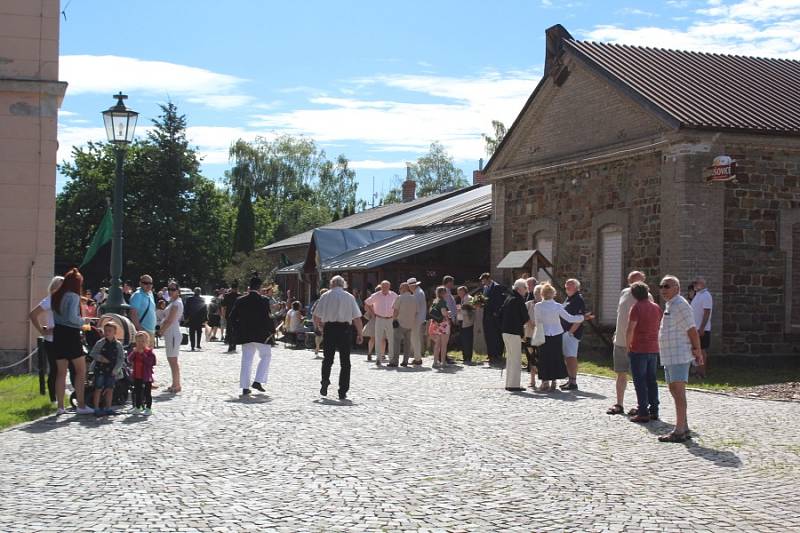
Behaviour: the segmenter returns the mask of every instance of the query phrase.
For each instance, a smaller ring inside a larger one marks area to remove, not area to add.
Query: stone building
[[[18,361],[35,346],[34,333],[27,320],[28,311],[44,294],[53,272],[54,252],[57,113],[66,89],[66,83],[58,81],[59,53],[59,23],[60,9],[58,0],[3,0],[0,4],[0,291],[3,295],[3,311],[0,321],[0,365]]]
[[[712,352],[727,354],[800,354],[800,99],[800,62],[680,51],[577,41],[560,25],[546,31],[545,74],[484,171],[493,186],[492,265],[496,265],[509,250],[539,249],[554,262],[556,278],[578,277],[590,306],[608,329],[613,327],[618,296],[628,270],[643,269],[656,296],[659,278],[667,272],[678,276],[685,287],[697,275],[704,276],[714,297]]]

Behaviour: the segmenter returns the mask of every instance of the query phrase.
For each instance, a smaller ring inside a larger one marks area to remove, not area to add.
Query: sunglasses
[[[141,285],[153,285],[153,282],[141,281],[143,282],[140,282]]]
[[[170,291],[175,291],[180,290],[176,287],[171,287],[167,289]]]
[[[672,288],[672,286],[667,284],[663,284],[659,286],[662,289],[668,289]]]

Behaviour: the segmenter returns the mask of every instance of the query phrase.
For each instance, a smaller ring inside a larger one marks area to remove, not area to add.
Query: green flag
[[[110,243],[112,238],[113,228],[112,211],[109,206],[92,239],[81,264],[79,268],[83,269],[87,265],[89,264],[102,248]]]

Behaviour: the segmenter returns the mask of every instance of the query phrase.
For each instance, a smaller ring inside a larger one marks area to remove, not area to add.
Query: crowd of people
[[[460,348],[465,366],[473,364],[476,312],[482,308],[482,325],[489,366],[506,369],[505,388],[512,393],[522,391],[522,369],[530,371],[530,386],[535,392],[577,391],[578,354],[585,321],[593,319],[582,296],[580,281],[571,277],[564,284],[564,298],[560,303],[555,285],[532,277],[517,279],[510,288],[497,283],[488,272],[479,276],[480,288],[470,291],[465,284],[456,288],[453,276],[445,276],[429,300],[419,281],[412,277],[400,283],[396,294],[390,281],[384,280],[362,300],[359,290],[349,293],[344,278],[335,275],[304,314],[300,301],[282,302],[274,296],[275,286],[266,283],[254,272],[243,295],[235,282],[209,299],[197,287],[184,303],[178,283],[172,280],[160,291],[155,293],[151,276],[142,274],[135,292],[127,282],[123,293],[129,305],[129,316],[136,332],[127,356],[119,340],[119,323],[105,321],[101,338],[89,350],[94,389],[93,409],[86,406],[84,392],[86,365],[81,334],[97,316],[97,304],[108,295],[102,288],[94,297],[82,288],[83,278],[76,268],[51,281],[48,295],[30,312],[31,321],[44,337],[50,367],[49,388],[59,414],[63,413],[66,376],[69,368],[80,414],[107,414],[112,402],[111,393],[125,361],[132,368],[134,412],[151,414],[155,357],[151,347],[162,338],[172,381],[166,392],[179,393],[181,388],[179,356],[182,344],[190,344],[192,351],[201,349],[202,339],[226,342],[229,354],[242,347],[240,386],[244,397],[253,390],[264,391],[268,380],[272,346],[280,333],[290,343],[302,332],[314,335],[315,354],[323,347],[320,394],[327,395],[335,353],[340,353],[339,399],[346,400],[350,385],[350,351],[367,340],[367,360],[388,368],[422,365],[426,349],[430,348],[434,369],[444,369],[453,363],[447,349]],[[710,339],[712,299],[701,276],[692,282],[691,303],[681,296],[679,279],[665,275],[659,286],[665,310],[655,303],[642,272],[634,271],[628,275],[628,286],[620,294],[614,338],[613,362],[616,373],[616,403],[607,410],[609,415],[628,414],[633,422],[647,423],[660,417],[656,369],[660,360],[678,414],[675,429],[660,439],[678,443],[689,438],[685,388],[691,369],[704,376]],[[629,373],[633,376],[638,406],[626,413],[623,404]],[[252,382],[252,365],[257,354],[260,359]],[[528,364],[521,366],[524,352]]]

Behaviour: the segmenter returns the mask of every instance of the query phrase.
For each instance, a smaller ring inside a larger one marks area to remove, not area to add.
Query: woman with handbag
[[[434,342],[433,355],[434,357],[433,368],[442,368],[446,367],[447,347],[450,335],[450,315],[445,297],[447,293],[447,288],[443,286],[439,286],[436,290],[436,297],[431,306],[429,312],[430,318],[428,328],[428,334]]]
[[[177,393],[181,391],[180,369],[178,359],[183,337],[180,327],[180,323],[183,316],[183,303],[180,297],[179,285],[173,280],[168,283],[168,289],[170,301],[165,310],[166,317],[162,323],[160,328],[160,332],[164,339],[165,343],[166,356],[168,361],[172,377],[172,384],[167,390],[168,392]]]
[[[568,313],[563,306],[554,300],[556,289],[548,282],[542,284],[541,295],[544,300],[534,305],[535,329],[531,343],[535,345],[539,342],[543,342],[538,350],[538,371],[542,384],[538,391],[547,392],[556,390],[556,380],[566,378],[568,374],[563,355],[562,338],[564,331],[560,319],[564,319],[567,323],[581,323],[585,317],[580,315],[575,316]]]

